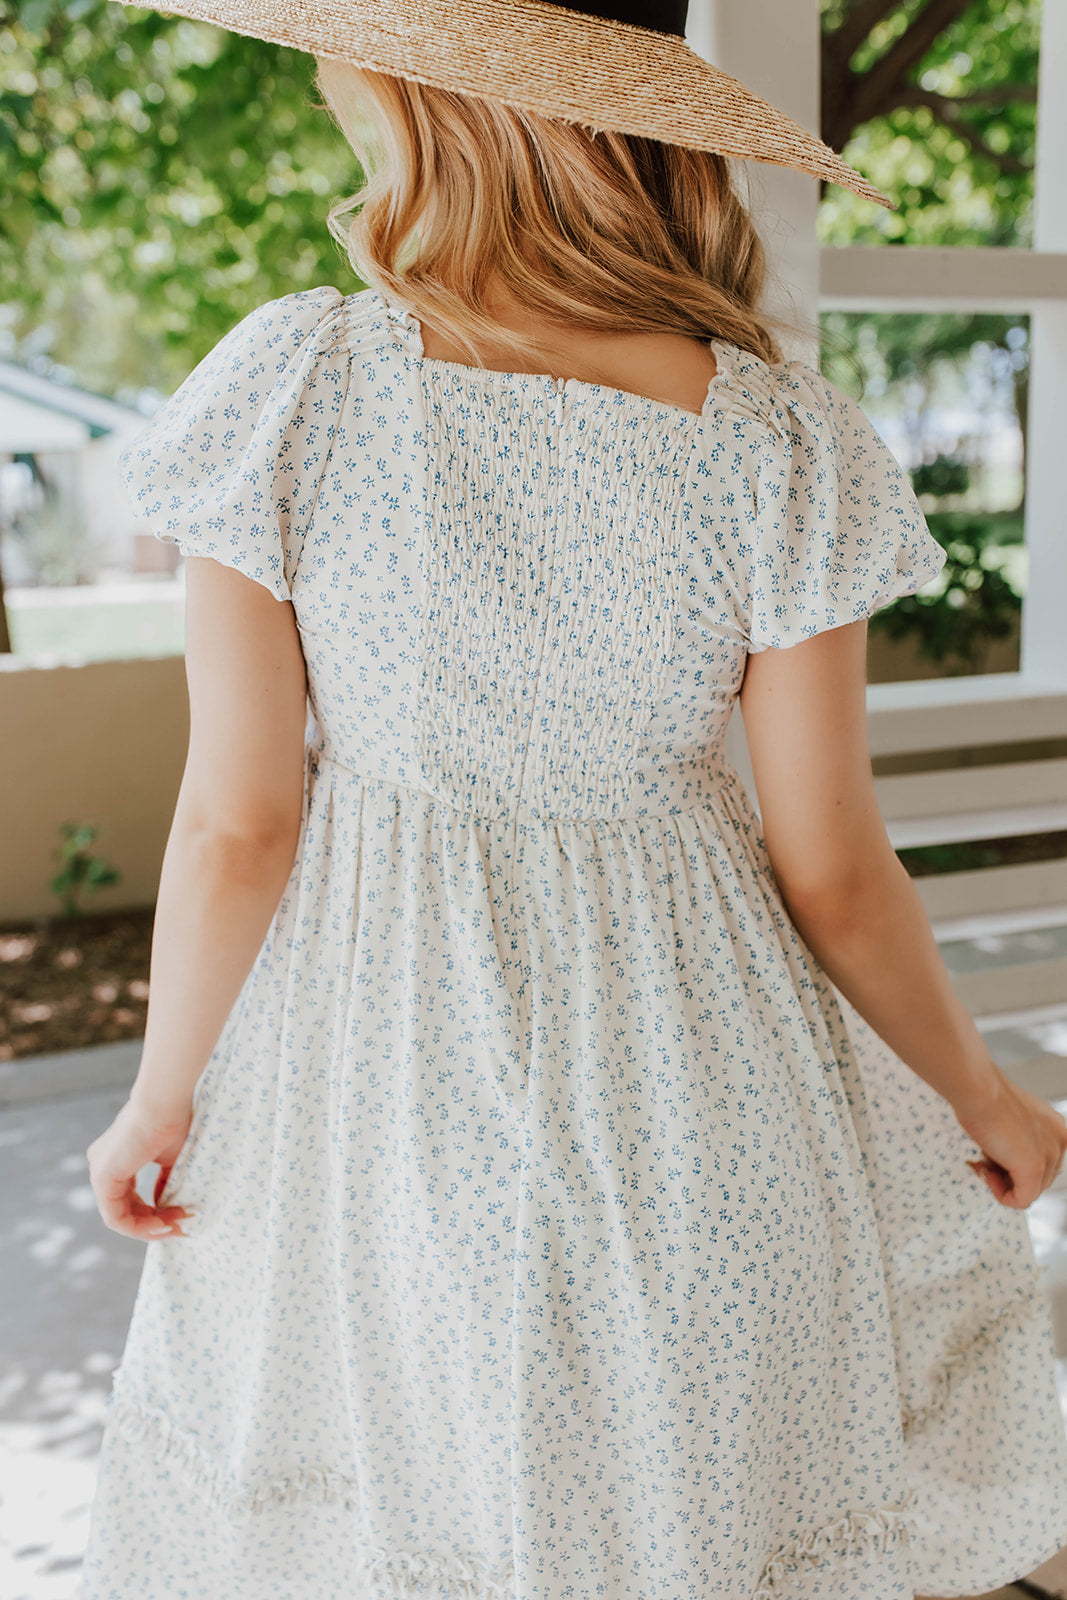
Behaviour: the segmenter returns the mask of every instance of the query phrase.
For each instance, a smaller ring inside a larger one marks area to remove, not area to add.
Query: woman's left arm
[[[267,934],[295,860],[303,806],[307,674],[292,606],[240,571],[206,557],[186,557],[186,669],[191,713],[188,755],[161,870],[152,941],[149,1002],[142,1058],[128,1100],[110,1127],[88,1147],[91,1181],[103,1221],[114,1230],[142,1239],[173,1230],[183,1207],[151,1208],[135,1192],[135,1175],[149,1162],[159,1162],[163,1182],[189,1129],[195,1087]]]

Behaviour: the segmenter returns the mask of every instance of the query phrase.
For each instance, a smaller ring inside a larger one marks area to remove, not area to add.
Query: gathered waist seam
[[[735,767],[728,765],[720,771],[712,787],[706,789],[699,799],[689,804],[658,812],[633,813],[628,815],[583,817],[566,814],[543,814],[523,805],[494,817],[463,811],[433,792],[396,778],[377,776],[361,772],[336,757],[309,745],[304,754],[309,771],[320,763],[328,763],[339,768],[365,785],[400,791],[419,797],[463,820],[485,826],[522,822],[547,825],[568,824],[606,827],[657,823],[668,817],[682,815],[702,809],[724,789],[738,781],[740,774]]]

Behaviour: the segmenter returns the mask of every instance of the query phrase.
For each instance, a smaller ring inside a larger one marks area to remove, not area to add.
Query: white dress
[[[111,1400],[80,1600],[893,1600],[977,1593],[1031,1570],[1067,1542],[1067,1443],[1055,1385],[1051,1322],[1023,1213],[1002,1208],[964,1162],[977,1154],[946,1103],[898,1060],[829,983],[783,909],[754,810],[722,743],[748,651],[784,646],[867,614],[934,578],[944,563],[902,472],[857,405],[803,362],[770,365],[722,341],[702,414],[582,380],[486,371],[422,356],[419,323],[371,289],[347,297],[325,286],[259,308],[216,346],[127,454],[126,473],[138,510],[159,536],[238,568],[294,606],[310,677],[305,799],[299,851],[268,934],[200,1082],[192,1126],[161,1199],[196,1208],[185,1237],[151,1242]]]

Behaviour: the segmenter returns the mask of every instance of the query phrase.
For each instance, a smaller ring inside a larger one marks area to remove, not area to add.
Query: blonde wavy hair
[[[357,193],[332,203],[327,224],[362,281],[448,335],[479,366],[500,335],[487,301],[497,290],[551,324],[593,332],[676,332],[702,340],[722,338],[770,362],[782,359],[773,328],[788,325],[760,309],[767,273],[764,249],[750,215],[735,191],[726,157],[636,136],[601,130],[319,57],[316,80],[323,102],[357,157],[365,183]],[[509,343],[538,359],[537,341],[509,329]]]

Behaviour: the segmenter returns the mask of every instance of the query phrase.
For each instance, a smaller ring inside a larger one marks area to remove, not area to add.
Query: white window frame
[[[1031,332],[1025,519],[1030,578],[1023,605],[1020,671],[868,686],[872,754],[963,744],[977,734],[977,743],[1067,735],[1067,174],[1067,0],[1044,0],[1042,20],[1038,115],[1034,248],[819,247],[816,239],[817,185],[811,178],[760,163],[739,163],[781,288],[776,302],[813,324],[821,310],[1000,310],[1028,312]],[[819,125],[820,12],[818,0],[691,0],[687,39],[692,47],[815,132]],[[812,340],[788,353],[817,360]]]

